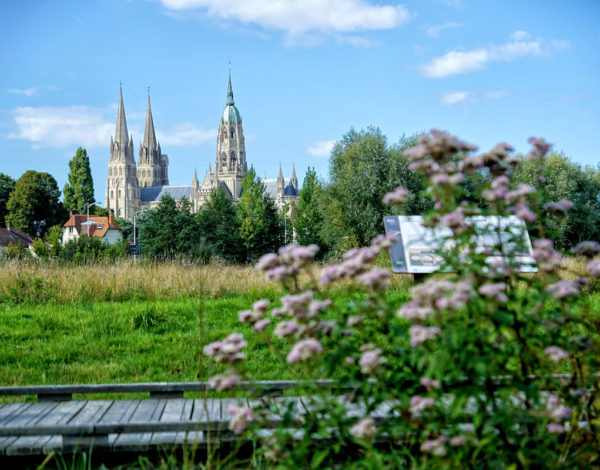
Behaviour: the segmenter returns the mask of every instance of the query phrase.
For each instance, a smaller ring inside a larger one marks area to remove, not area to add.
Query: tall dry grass
[[[198,265],[187,265],[175,262],[148,263],[144,261],[125,260],[117,262],[69,266],[28,261],[12,261],[0,263],[0,301],[25,302],[52,302],[65,303],[88,301],[120,301],[134,299],[174,298],[183,296],[220,297],[230,294],[264,295],[269,292],[279,293],[283,290],[279,283],[267,281],[263,273],[256,270],[251,266],[211,264],[206,266]],[[405,290],[412,282],[412,275],[392,276],[391,290]],[[315,265],[312,276],[317,280],[323,266]],[[309,280],[306,276],[299,281],[304,283]],[[345,283],[340,283],[336,288],[346,287]]]

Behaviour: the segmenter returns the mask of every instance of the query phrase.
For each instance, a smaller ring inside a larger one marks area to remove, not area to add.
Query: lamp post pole
[[[86,218],[87,232],[88,237],[89,235],[89,211],[90,207],[96,205],[96,202],[92,202],[94,203],[87,203],[87,214]]]
[[[138,253],[137,245],[136,226],[136,220],[137,214],[138,214],[143,211],[141,210],[137,210],[139,211],[134,212],[134,217],[133,236],[133,243],[135,248],[135,252],[134,257],[138,258],[137,257],[137,251]]]

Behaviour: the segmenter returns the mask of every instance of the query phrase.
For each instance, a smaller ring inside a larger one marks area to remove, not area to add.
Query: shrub
[[[599,427],[598,346],[585,304],[573,308],[586,279],[561,280],[557,271],[561,257],[547,238],[534,240],[534,254],[539,272],[535,275],[520,274],[514,255],[520,248],[519,239],[502,226],[489,229],[510,241],[501,246],[503,258],[475,248],[473,238],[480,234],[471,219],[477,215],[518,215],[532,223],[537,216],[529,208],[540,192],[528,185],[512,186],[507,176],[518,162],[507,144],[500,144],[489,152],[476,155],[472,146],[436,130],[419,138],[416,145],[403,153],[424,176],[436,207],[425,215],[425,225],[450,229],[455,250],[438,250],[444,261],[441,268],[456,274],[428,276],[411,288],[411,299],[397,311],[385,302],[383,293],[389,282],[389,272],[373,265],[375,258],[394,241],[378,235],[368,247],[347,251],[341,264],[324,268],[320,278],[300,287],[298,274],[308,269],[318,247],[287,246],[262,257],[257,266],[268,278],[281,281],[288,292],[275,307],[263,299],[254,303],[252,309],[240,312],[240,317],[289,363],[290,370],[299,378],[309,380],[303,401],[260,398],[251,405],[229,406],[230,430],[240,435],[250,432],[264,436],[255,453],[282,467],[435,468],[588,468],[598,465]],[[215,389],[227,390],[244,376],[245,338],[234,332],[222,341],[205,346],[205,353],[230,369],[210,380]],[[485,168],[491,177],[476,188],[476,197],[462,201],[456,183]],[[600,243],[590,242],[577,246],[574,253],[588,257],[588,275],[600,277]],[[346,303],[331,303],[326,288],[342,279],[351,281]],[[323,393],[313,380],[324,376],[335,377],[345,393]],[[541,139],[529,139],[535,149],[524,158],[543,159],[550,147]],[[400,188],[384,197],[389,204],[403,204],[409,193]],[[272,433],[255,433],[278,417],[280,423]],[[564,214],[569,202],[557,202],[550,209]],[[481,197],[491,207],[485,213],[474,204]]]
[[[20,241],[15,244],[11,242],[3,249],[4,256],[8,259],[18,260],[25,259],[29,257],[29,252]]]

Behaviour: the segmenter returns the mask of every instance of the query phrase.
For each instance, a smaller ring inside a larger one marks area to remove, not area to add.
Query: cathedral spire
[[[157,143],[153,121],[149,94],[148,96],[148,102],[146,119],[144,137],[143,142],[143,146],[149,149],[153,149],[157,147]]]
[[[192,186],[193,191],[197,191],[199,186],[199,182],[198,181],[196,168],[194,168],[194,175],[193,179]]]
[[[114,141],[123,145],[128,145],[128,133],[126,120],[124,108],[122,91],[122,87],[120,85],[120,99],[119,103],[117,121],[116,126],[115,137]]]
[[[226,104],[229,105],[234,105],[234,100],[231,82],[231,67],[229,62],[229,79],[228,84],[227,99]]]
[[[296,191],[298,191],[298,181],[296,175],[294,162],[293,164],[293,168],[291,178],[292,185],[295,187]]]

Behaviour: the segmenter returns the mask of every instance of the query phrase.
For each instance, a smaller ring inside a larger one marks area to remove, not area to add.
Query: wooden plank
[[[54,425],[63,424],[67,422],[84,406],[85,402],[77,401],[76,402],[69,401],[65,402],[61,402],[50,411],[38,420],[28,424],[35,426]],[[48,435],[40,435],[38,436],[24,436],[20,437],[10,444],[6,449],[6,455],[38,455],[43,453],[43,449],[54,436]],[[54,444],[58,440],[58,448],[62,447],[62,442],[58,439],[54,439]]]
[[[180,398],[178,399],[168,399],[159,420],[162,422],[182,421],[186,399]],[[150,442],[151,445],[158,445],[173,444],[177,443],[177,432],[157,432],[152,435]]]
[[[139,423],[158,422],[166,403],[167,399],[150,399],[141,401],[131,417],[129,423]],[[122,433],[116,439],[113,444],[113,449],[121,451],[136,451],[147,450],[152,436],[152,432],[146,432],[142,433]]]
[[[70,426],[74,426],[82,424],[92,424],[98,421],[112,404],[114,401],[106,400],[94,400],[90,401],[83,401],[80,410],[65,422]],[[45,443],[42,449],[43,453],[47,454],[53,451],[60,450],[64,450],[69,451],[75,449],[79,449],[95,443],[92,439],[86,439],[78,437],[65,439],[61,436],[53,436],[49,441]]]
[[[55,403],[45,402],[47,403],[30,403],[26,406],[21,408],[10,416],[2,423],[2,427],[13,426],[27,426],[41,419],[58,405]],[[18,435],[13,438],[11,437],[1,442],[0,443],[0,454],[8,454],[10,448],[10,454],[14,454],[15,452],[14,448],[11,448],[12,444],[18,439]]]
[[[204,434],[201,432],[177,432],[176,441],[181,443],[185,446],[198,442],[203,440]],[[181,417],[182,421],[191,420],[194,407],[195,399],[185,399],[184,406]]]
[[[4,405],[0,412],[0,426],[4,423],[12,416],[21,409],[31,406],[32,403],[21,402],[19,403],[13,403]]]

